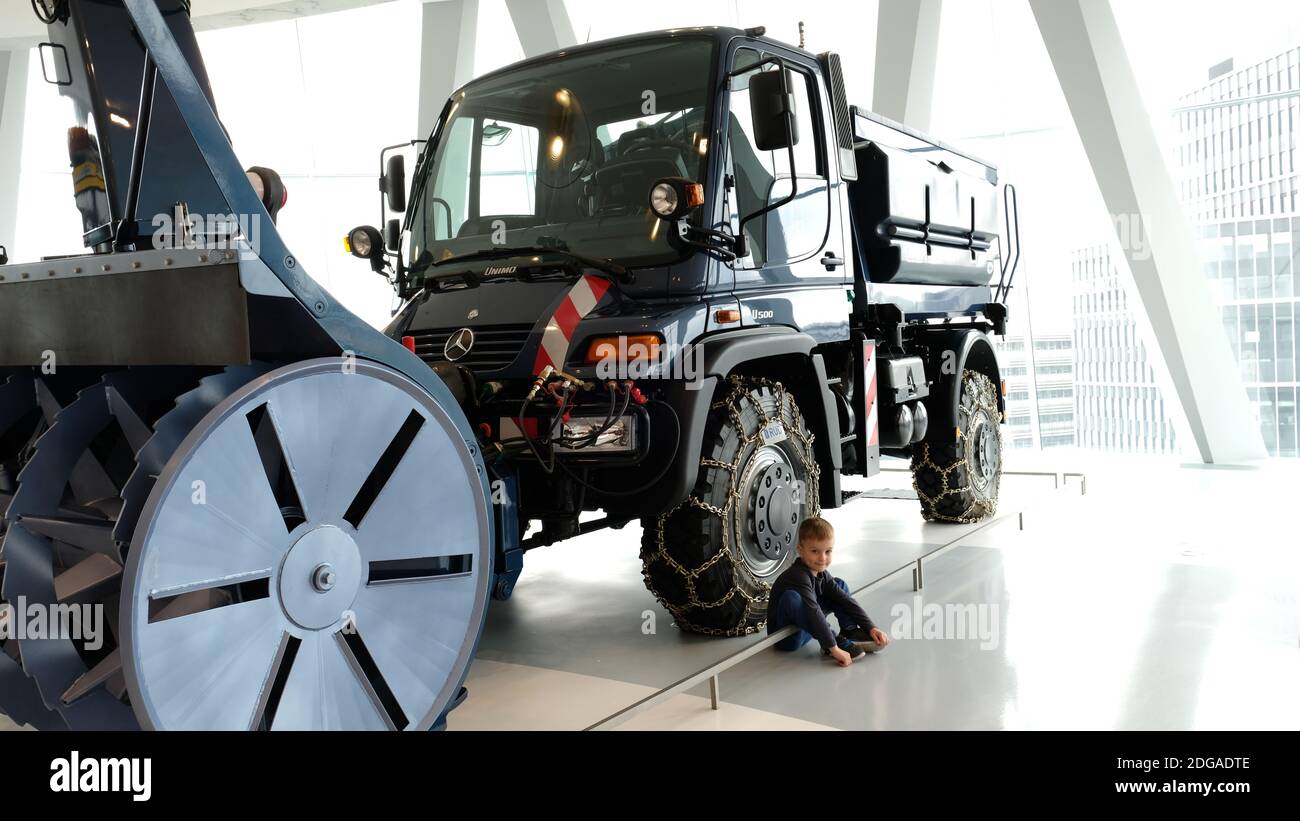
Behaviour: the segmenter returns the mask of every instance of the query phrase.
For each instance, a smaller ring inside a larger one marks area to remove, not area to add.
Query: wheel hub
[[[293,622],[306,629],[319,630],[338,622],[353,602],[363,581],[361,554],[354,539],[338,527],[324,524],[308,531],[295,542],[286,555],[281,567],[278,586],[284,612]]]
[[[313,575],[313,585],[318,592],[327,592],[333,588],[336,580],[336,576],[331,565],[324,563],[317,567]]]
[[[993,480],[999,470],[1000,456],[1000,444],[995,426],[991,424],[985,414],[980,413],[973,434],[972,458],[973,464],[972,478],[980,488],[986,488]]]
[[[741,542],[746,561],[759,577],[768,575],[779,567],[794,543],[799,517],[798,483],[794,470],[782,450],[767,445],[756,452],[743,476],[741,485],[742,519],[746,529]]]

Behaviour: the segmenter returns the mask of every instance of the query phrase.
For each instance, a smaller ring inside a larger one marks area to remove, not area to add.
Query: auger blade
[[[30,448],[30,457],[20,471],[6,514],[9,525],[0,549],[6,562],[0,593],[8,602],[20,602],[50,614],[45,635],[28,635],[14,640],[23,671],[34,684],[45,707],[59,712],[72,729],[127,729],[139,726],[129,705],[122,702],[125,684],[116,655],[116,611],[121,583],[121,555],[113,534],[122,505],[120,492],[135,464],[131,459],[152,418],[170,405],[186,372],[192,385],[195,373],[177,368],[139,369],[108,374],[78,392],[72,401],[60,403],[53,388],[37,377],[31,407],[39,407],[48,426]],[[64,393],[70,384],[84,384],[84,373],[62,383]],[[55,630],[54,613],[63,620]]]

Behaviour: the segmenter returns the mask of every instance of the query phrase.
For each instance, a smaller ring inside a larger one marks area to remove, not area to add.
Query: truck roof
[[[743,29],[725,26],[696,26],[644,32],[586,43],[556,50],[504,66],[474,79],[455,90],[454,94],[508,72],[614,46],[641,42],[691,38],[709,38],[721,45],[737,38],[783,47],[816,61],[817,55],[797,46],[757,33],[758,29]],[[855,146],[877,137],[881,126],[895,133],[882,143],[913,153],[921,153],[937,150],[936,162],[948,155],[948,159],[968,166],[967,171],[997,183],[997,169],[994,164],[914,129],[857,106],[849,106]]]
[[[617,45],[647,41],[705,37],[714,40],[721,45],[739,37],[788,49],[815,59],[815,55],[806,50],[762,34],[755,35],[755,30],[721,26],[696,26],[652,31],[605,39],[563,48],[504,66],[474,79],[457,89],[453,94],[483,81],[514,70]]]

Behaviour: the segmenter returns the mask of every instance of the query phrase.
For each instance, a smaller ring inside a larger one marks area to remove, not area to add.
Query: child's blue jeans
[[[769,626],[770,632],[775,632],[791,624],[796,625],[800,628],[796,633],[781,640],[775,645],[776,649],[786,651],[795,651],[813,638],[809,630],[813,623],[808,612],[807,606],[797,591],[787,590],[778,601],[772,624]],[[849,616],[833,611],[842,631],[851,629],[858,626]],[[845,593],[849,592],[847,584],[843,579],[836,577],[833,582]],[[848,640],[839,640],[840,645]]]

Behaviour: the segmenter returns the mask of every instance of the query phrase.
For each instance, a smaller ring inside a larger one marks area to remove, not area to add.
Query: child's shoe
[[[860,627],[855,627],[847,630],[841,630],[836,640],[844,639],[852,643],[864,652],[871,653],[877,652],[880,648],[879,644],[872,638],[870,632]]]
[[[837,637],[837,646],[849,654],[850,659],[850,663],[857,661],[865,656],[865,651],[856,643],[842,637]],[[833,660],[830,649],[823,649],[822,653],[825,658]]]

